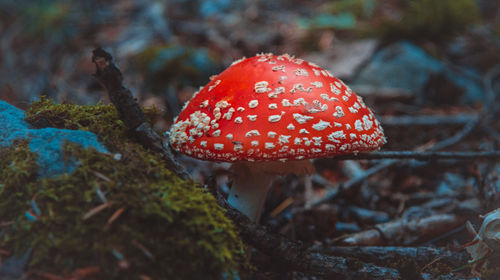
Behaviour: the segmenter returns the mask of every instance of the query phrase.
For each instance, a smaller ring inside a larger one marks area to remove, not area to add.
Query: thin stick
[[[96,66],[96,72],[94,75],[99,82],[107,91],[112,102],[118,111],[120,118],[139,140],[141,144],[162,155],[168,169],[174,172],[182,178],[188,178],[189,176],[183,168],[176,162],[172,153],[167,145],[164,145],[161,138],[146,120],[144,113],[132,95],[131,91],[123,85],[123,77],[121,72],[118,67],[114,64],[112,55],[100,48],[96,48],[93,52],[92,60]]]
[[[382,152],[366,153],[360,153],[356,155],[352,154],[338,156],[332,159],[337,160],[362,160],[385,159],[405,159],[428,160],[447,160],[451,159],[458,160],[500,160],[500,151],[469,152],[431,152],[409,151],[380,151]]]

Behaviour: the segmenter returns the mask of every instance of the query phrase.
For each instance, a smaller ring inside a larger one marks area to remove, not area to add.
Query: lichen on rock
[[[0,247],[20,257],[31,247],[32,251],[27,269],[37,277],[45,273],[68,276],[82,268],[94,267],[95,279],[138,279],[144,275],[155,279],[221,279],[222,275],[235,276],[237,271],[246,267],[243,245],[232,223],[224,215],[224,211],[211,195],[191,181],[181,180],[164,167],[160,156],[151,153],[135,142],[117,116],[116,110],[111,106],[100,104],[94,106],[56,105],[45,99],[41,99],[28,110],[26,119],[35,126],[55,126],[59,129],[79,129],[95,133],[107,146],[107,150],[123,155],[120,160],[116,160],[112,153],[103,153],[94,148],[86,148],[76,144],[65,144],[64,157],[76,159],[77,164],[72,172],[49,177],[42,177],[36,174],[40,168],[37,153],[32,151],[28,139],[0,149],[0,223],[4,223],[0,236]]]

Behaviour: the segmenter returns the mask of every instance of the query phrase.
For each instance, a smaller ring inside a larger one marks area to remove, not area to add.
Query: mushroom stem
[[[258,223],[260,218],[267,194],[271,186],[274,174],[264,172],[251,163],[242,162],[233,164],[232,168],[233,180],[232,186],[228,198],[228,203],[251,219],[253,222]]]
[[[277,175],[282,175],[290,173],[294,173],[297,175],[310,174],[314,172],[314,168],[312,164],[309,160],[301,160],[303,161],[277,162],[241,162],[232,164],[233,183],[228,198],[228,204],[235,208],[244,214],[255,223],[259,223],[260,218],[263,209],[267,194],[272,184],[273,178]]]

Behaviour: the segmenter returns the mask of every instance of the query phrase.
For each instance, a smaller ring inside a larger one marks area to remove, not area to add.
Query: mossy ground
[[[70,145],[65,146],[67,156],[77,158],[80,164],[74,173],[46,179],[36,178],[36,155],[30,152],[26,143],[21,143],[3,152],[0,158],[0,222],[7,223],[0,233],[0,247],[20,255],[29,248],[33,248],[28,270],[58,275],[70,275],[78,269],[96,266],[100,272],[91,279],[140,279],[145,276],[155,279],[220,279],[223,274],[231,275],[245,266],[244,248],[233,225],[224,215],[223,209],[218,206],[213,197],[189,181],[183,181],[164,168],[160,157],[150,153],[132,139],[112,106],[100,104],[93,106],[55,105],[45,98],[33,104],[27,112],[27,120],[38,126],[52,126],[63,128],[88,130],[98,134],[111,151],[122,153],[122,160],[115,160],[112,156]]]

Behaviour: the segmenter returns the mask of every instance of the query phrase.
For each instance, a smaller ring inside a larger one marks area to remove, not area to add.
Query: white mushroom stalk
[[[309,175],[315,172],[312,163],[308,160],[300,160],[302,161],[279,162],[275,161],[269,162],[240,162],[232,164],[232,173],[233,183],[228,198],[228,204],[235,208],[244,214],[255,223],[259,223],[262,213],[267,195],[274,179],[277,175],[281,175],[294,173],[298,176],[303,175]]]

